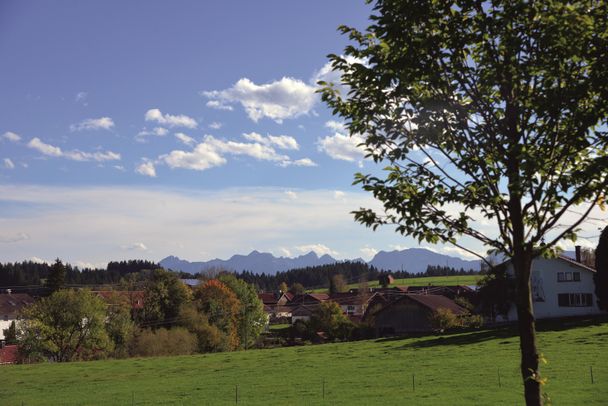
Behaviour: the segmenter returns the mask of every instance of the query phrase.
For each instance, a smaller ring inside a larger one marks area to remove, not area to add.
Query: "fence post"
[[[412,374],[412,388],[414,392],[415,390],[415,374]]]
[[[132,406],[136,405],[135,404],[134,397],[134,391],[132,391]]]
[[[235,387],[235,404],[238,404],[238,384],[236,384]]]
[[[325,397],[325,378],[323,378],[322,385],[322,398],[324,401]]]
[[[594,379],[592,366],[590,366],[590,370],[591,384],[594,384]]]
[[[500,389],[501,386],[501,381],[500,370],[498,367],[497,371],[498,379],[498,385]]]

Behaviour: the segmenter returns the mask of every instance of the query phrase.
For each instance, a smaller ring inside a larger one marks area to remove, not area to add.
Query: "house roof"
[[[4,294],[0,294],[0,315],[14,315],[20,311],[24,307],[33,303],[35,299],[28,294],[24,293],[12,293],[10,294],[6,293]]]
[[[300,305],[291,312],[292,316],[311,316],[319,307],[319,305]]]
[[[0,348],[0,364],[12,364],[17,362],[18,358],[18,346],[16,345],[7,345],[2,348]]]
[[[262,293],[258,293],[258,297],[264,304],[265,305],[272,305],[276,304],[278,299],[275,294],[276,293],[270,292],[260,292]]]
[[[426,307],[434,311],[438,310],[440,308],[444,308],[450,310],[457,315],[465,314],[467,311],[463,308],[458,305],[452,300],[445,296],[429,294],[425,295],[417,294],[409,294],[411,295],[406,295],[406,297],[421,304]]]
[[[467,313],[466,309],[463,308],[458,305],[452,300],[447,297],[441,295],[425,294],[404,294],[403,297],[387,305],[387,306],[380,310],[380,313],[404,301],[409,300],[413,301],[427,308],[432,311],[436,311],[441,308],[444,308],[450,310],[457,315],[461,315]]]
[[[345,292],[343,293],[335,293],[331,295],[328,299],[341,305],[362,305],[367,303],[371,300],[373,296],[377,295],[377,293],[362,295],[357,293]]]
[[[590,271],[592,272],[596,272],[596,269],[586,265],[573,259],[566,256],[561,255],[556,258],[568,263],[572,265],[577,266]]]

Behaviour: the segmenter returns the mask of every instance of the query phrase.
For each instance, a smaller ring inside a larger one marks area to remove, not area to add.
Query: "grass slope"
[[[0,405],[151,405],[155,404],[186,405],[234,405],[238,384],[238,405],[463,405],[478,404],[507,405],[522,404],[522,389],[518,368],[518,339],[513,330],[506,328],[494,331],[486,330],[448,335],[401,339],[383,339],[357,342],[176,357],[102,361],[83,363],[0,366]],[[539,345],[548,362],[543,368],[544,375],[549,378],[546,390],[555,405],[605,405],[608,400],[608,322],[578,321],[540,325]],[[593,367],[595,384],[591,383],[589,367]],[[411,387],[414,373],[415,390]]]

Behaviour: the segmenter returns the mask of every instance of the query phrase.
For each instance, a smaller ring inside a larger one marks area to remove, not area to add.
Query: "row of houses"
[[[448,309],[457,316],[465,315],[468,311],[453,301],[458,295],[474,302],[475,289],[467,286],[439,286],[417,287],[397,286],[399,287],[373,289],[363,292],[353,289],[348,292],[331,294],[321,293],[308,293],[297,295],[281,292],[277,293],[267,292],[259,294],[271,322],[284,322],[288,320],[292,323],[309,320],[322,302],[327,301],[337,302],[345,315],[355,322],[366,321],[372,324],[379,335],[431,331],[433,327],[430,322],[431,315],[441,309]],[[602,313],[599,307],[595,291],[594,275],[597,270],[582,263],[579,258],[575,259],[562,256],[550,259],[540,258],[533,260],[531,272],[531,285],[535,318],[539,319],[597,315]],[[495,322],[512,322],[517,320],[516,307],[513,303],[507,313],[496,318]],[[513,267],[508,261],[505,265],[509,275],[514,276]]]

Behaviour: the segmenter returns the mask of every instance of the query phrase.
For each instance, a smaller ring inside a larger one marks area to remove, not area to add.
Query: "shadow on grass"
[[[513,324],[489,329],[479,330],[468,332],[457,332],[440,336],[427,336],[415,341],[398,348],[398,349],[425,348],[437,346],[452,345],[464,345],[480,343],[485,341],[499,339],[506,339],[518,337],[518,330],[516,324]],[[537,332],[562,331],[577,328],[595,326],[608,323],[608,316],[602,316],[590,318],[571,318],[537,321]],[[392,341],[401,340],[405,337],[390,337],[377,340],[377,342],[387,342]]]

